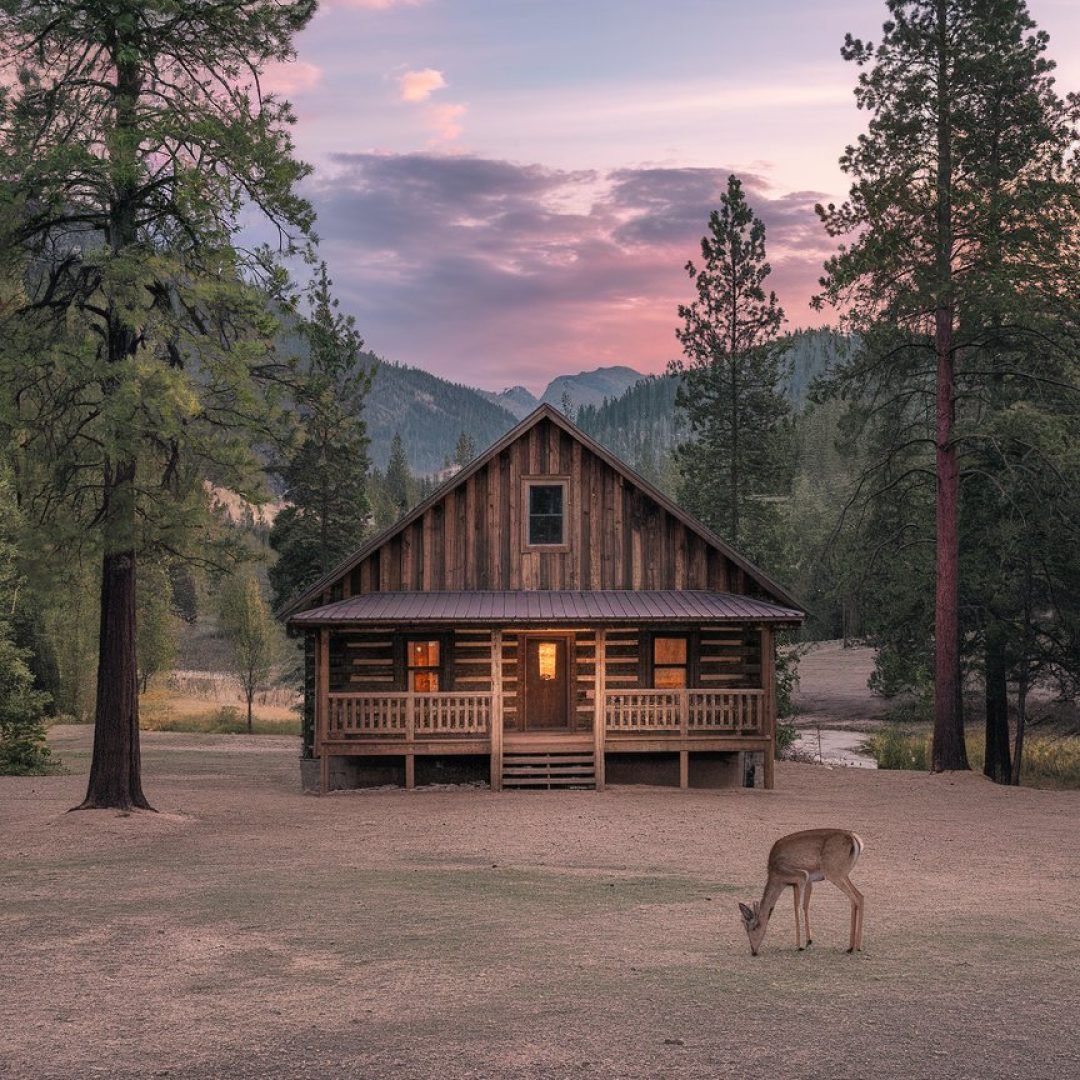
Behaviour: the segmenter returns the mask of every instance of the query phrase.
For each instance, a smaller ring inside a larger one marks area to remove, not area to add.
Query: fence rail
[[[492,693],[330,693],[327,714],[327,737],[376,736],[405,739],[452,735],[488,736],[492,729]],[[753,735],[765,734],[765,691],[760,689],[616,690],[604,694],[605,729],[608,734],[637,734],[660,733]]]
[[[712,733],[739,735],[765,733],[764,714],[765,691],[761,689],[711,690],[696,689],[682,690],[658,690],[608,691],[605,695],[606,732],[614,734],[655,732]]]
[[[353,735],[387,736],[408,739],[415,737],[453,735],[485,735],[490,732],[492,695],[488,693],[410,693],[371,694],[365,693],[330,693],[329,698],[327,733],[330,738]]]

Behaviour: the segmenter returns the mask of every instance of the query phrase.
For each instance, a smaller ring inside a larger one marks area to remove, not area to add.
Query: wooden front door
[[[565,636],[525,636],[525,730],[566,730],[570,727],[568,641]]]

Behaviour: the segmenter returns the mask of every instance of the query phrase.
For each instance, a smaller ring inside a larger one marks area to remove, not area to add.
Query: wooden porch
[[[489,757],[491,789],[502,790],[512,762],[537,764],[542,756],[569,755],[566,776],[586,776],[599,791],[605,786],[605,759],[608,754],[678,754],[680,787],[689,785],[690,761],[693,753],[760,752],[764,755],[764,786],[772,788],[775,711],[772,627],[762,627],[759,687],[654,689],[607,686],[607,635],[604,628],[596,629],[587,664],[576,665],[575,683],[586,712],[567,730],[527,731],[508,729],[502,629],[491,630],[488,690],[425,692],[405,691],[375,692],[329,691],[328,632],[318,633],[314,754],[320,759],[320,791],[329,791],[330,757],[403,757],[405,787],[415,787],[417,756],[483,755]]]

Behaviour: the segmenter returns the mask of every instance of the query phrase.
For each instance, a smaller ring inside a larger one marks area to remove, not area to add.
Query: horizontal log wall
[[[364,560],[324,597],[383,591],[674,589],[697,589],[759,594],[741,569],[584,446],[548,420],[543,420]],[[525,478],[561,477],[569,480],[565,523],[566,547],[556,550],[529,549],[525,543]]]
[[[762,686],[761,675],[761,650],[759,629],[731,628],[703,629],[698,636],[699,656],[696,684],[702,688],[709,689],[738,688],[757,688]]]
[[[396,685],[395,646],[391,635],[386,629],[371,631],[331,632],[329,650],[330,693],[363,692],[367,693],[388,692],[403,688]]]
[[[386,629],[337,631],[330,633],[329,656],[330,693],[378,693],[405,689],[399,656],[401,640]],[[738,627],[722,627],[697,631],[698,653],[696,685],[704,689],[761,687],[760,631]],[[430,631],[432,637],[439,637],[449,651],[444,666],[443,691],[486,693],[492,692],[491,663],[492,631],[487,628]],[[618,628],[607,630],[605,683],[610,690],[647,689],[645,655],[651,638],[648,630]],[[590,628],[573,633],[575,731],[592,731],[594,714],[596,635]],[[518,699],[519,634],[507,630],[502,639],[503,711],[506,731],[520,731]],[[425,636],[422,629],[409,636]],[[678,634],[678,629],[664,632]]]

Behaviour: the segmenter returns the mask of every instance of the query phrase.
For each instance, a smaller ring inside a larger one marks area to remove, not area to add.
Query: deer
[[[794,895],[797,949],[803,951],[800,918],[800,906],[806,931],[806,946],[811,944],[809,909],[813,882],[827,880],[836,885],[851,900],[851,920],[848,953],[862,950],[863,896],[851,881],[849,876],[863,849],[863,842],[854,832],[838,829],[814,829],[789,834],[777,840],[770,850],[767,866],[768,875],[761,901],[751,905],[739,904],[742,919],[749,938],[752,956],[757,956],[777,900],[787,885],[792,886]]]

